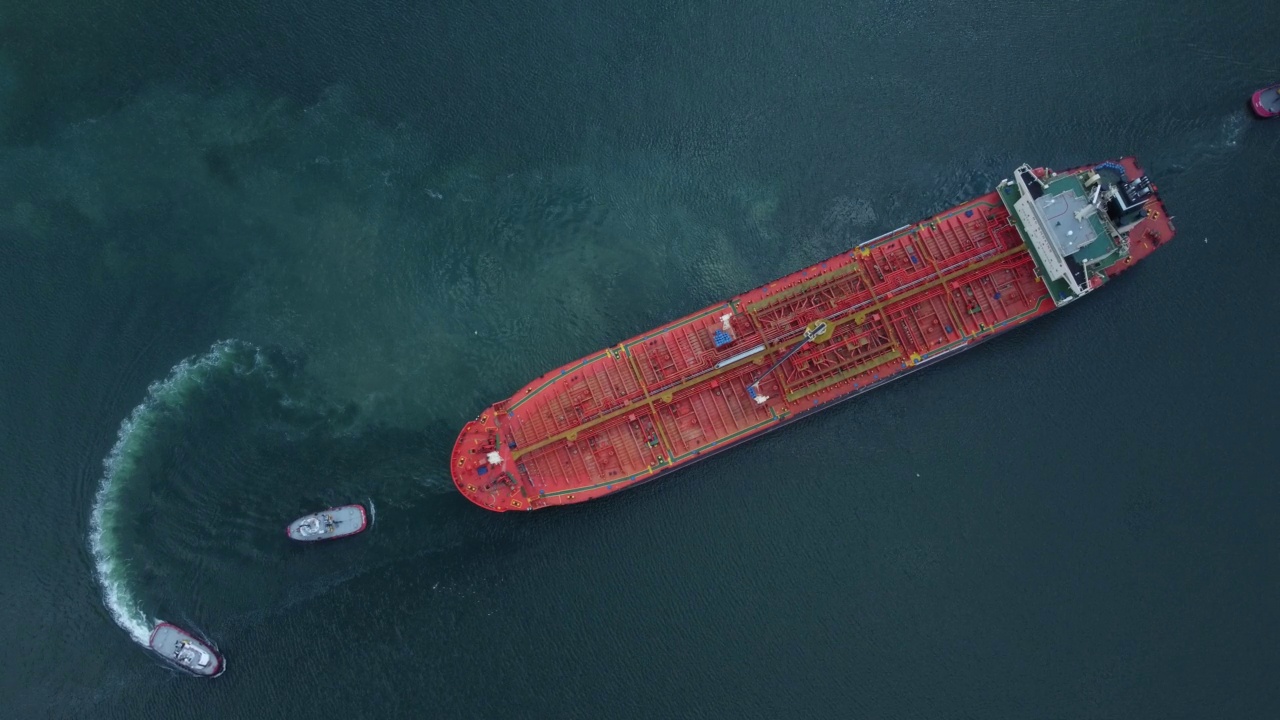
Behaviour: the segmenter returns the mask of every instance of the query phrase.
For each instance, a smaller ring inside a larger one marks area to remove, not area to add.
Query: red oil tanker
[[[523,511],[587,501],[639,485],[877,387],[1021,325],[1092,292],[1172,238],[1175,230],[1151,182],[1131,157],[1059,173],[1022,165],[993,191],[937,215],[867,241],[850,250],[551,371],[486,410],[462,429],[451,454],[451,474],[458,489],[473,503],[493,511]]]

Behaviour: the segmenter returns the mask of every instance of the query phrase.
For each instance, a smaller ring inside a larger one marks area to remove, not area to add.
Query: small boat
[[[1280,115],[1280,83],[1256,91],[1252,97],[1252,108],[1256,115],[1263,118],[1269,118]]]
[[[225,668],[225,663],[213,648],[190,633],[165,621],[155,625],[149,639],[149,648],[173,665],[196,676],[207,677],[215,677],[221,674]]]
[[[367,525],[365,511],[362,505],[357,504],[331,508],[299,518],[288,525],[286,529],[287,535],[292,539],[300,541],[314,541],[334,539],[356,534],[364,530]]]

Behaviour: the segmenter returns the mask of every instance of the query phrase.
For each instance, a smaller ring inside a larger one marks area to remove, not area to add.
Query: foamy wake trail
[[[118,515],[124,508],[123,492],[135,474],[139,457],[148,451],[151,439],[159,421],[181,407],[194,390],[198,390],[212,373],[229,371],[242,376],[260,368],[270,371],[260,351],[250,344],[233,340],[217,342],[205,355],[185,359],[172,368],[167,378],[150,384],[146,397],[121,424],[116,443],[104,461],[104,474],[97,492],[91,518],[90,546],[95,562],[96,575],[102,590],[104,602],[117,624],[141,645],[146,645],[155,620],[147,614],[129,586],[128,561],[121,557],[121,549],[117,535]]]
[[[1219,129],[1218,137],[1213,146],[1214,151],[1227,151],[1236,148],[1248,127],[1250,120],[1248,112],[1244,110],[1237,110],[1224,119]]]
[[[150,630],[154,623],[139,606],[122,577],[121,563],[115,558],[115,544],[105,529],[105,518],[118,510],[113,491],[122,449],[127,446],[139,415],[145,406],[145,402],[135,409],[129,418],[122,423],[116,444],[104,462],[106,469],[96,497],[92,515],[90,545],[95,561],[97,579],[102,589],[104,602],[117,624],[137,642],[145,646],[148,642]]]

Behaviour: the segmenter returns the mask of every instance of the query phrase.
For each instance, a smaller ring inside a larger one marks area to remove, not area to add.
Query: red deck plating
[[[951,209],[545,374],[464,426],[452,452],[452,475],[457,488],[474,503],[494,511],[525,510],[586,501],[637,485],[866,391],[1056,309],[1017,221],[998,192],[992,192]],[[1174,229],[1158,198],[1153,195],[1137,223],[1127,227],[1128,255],[1091,277],[1093,287],[1125,270],[1173,237]],[[830,325],[830,337],[800,346],[805,328],[820,320]],[[1133,159],[1117,160],[1131,178],[1142,174]],[[768,399],[757,404],[747,389],[759,379],[756,393]],[[793,349],[795,353],[761,379],[761,374]]]

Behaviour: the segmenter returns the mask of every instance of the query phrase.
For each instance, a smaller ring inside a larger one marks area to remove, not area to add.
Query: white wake
[[[129,585],[127,560],[121,557],[116,523],[123,504],[122,491],[136,471],[138,459],[145,453],[157,423],[170,413],[181,408],[186,399],[214,373],[229,370],[237,374],[246,374],[265,364],[259,349],[247,343],[232,340],[218,342],[204,355],[185,359],[173,367],[166,378],[149,385],[146,397],[121,424],[116,442],[104,461],[104,471],[92,511],[89,544],[95,563],[96,576],[102,590],[104,602],[117,624],[141,645],[146,645],[156,619],[148,616]]]

